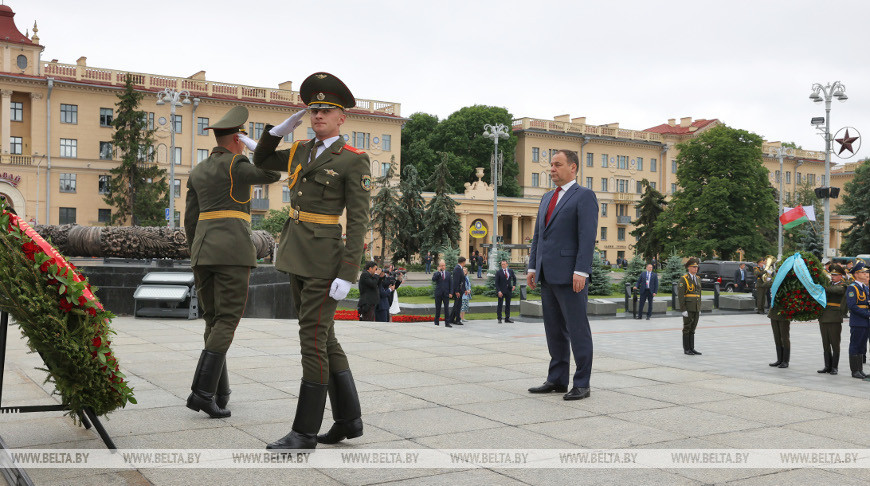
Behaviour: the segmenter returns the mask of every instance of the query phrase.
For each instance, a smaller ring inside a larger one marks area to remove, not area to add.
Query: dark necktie
[[[311,152],[309,161],[309,165],[314,163],[314,162],[317,157],[317,152],[321,146],[325,145],[322,141],[318,140],[317,140]]]
[[[555,207],[558,200],[558,196],[562,188],[558,186],[552,197],[549,203],[545,219],[545,224],[546,226],[549,222],[550,217]]]

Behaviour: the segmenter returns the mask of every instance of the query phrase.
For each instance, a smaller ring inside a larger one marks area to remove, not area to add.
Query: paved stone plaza
[[[681,352],[680,317],[661,317],[646,321],[621,319],[593,320],[595,356],[591,398],[579,401],[564,402],[559,394],[535,396],[525,390],[544,381],[548,358],[541,323],[529,321],[498,325],[495,320],[477,321],[450,329],[421,323],[413,324],[338,322],[337,334],[349,356],[362,403],[365,436],[338,446],[349,449],[581,449],[586,448],[745,449],[866,449],[870,444],[870,384],[849,377],[847,356],[841,356],[839,376],[816,374],[823,362],[817,323],[795,323],[792,327],[792,359],[790,369],[768,368],[775,355],[769,323],[758,314],[702,316],[695,343],[702,356],[686,356]],[[139,404],[111,414],[104,424],[120,449],[260,448],[290,431],[301,374],[296,321],[245,319],[241,323],[228,359],[233,393],[230,401],[231,419],[212,419],[184,408],[193,372],[202,344],[202,321],[121,318],[115,320],[114,350],[135,389]],[[451,469],[144,469],[138,470],[28,469],[35,484],[354,484],[678,484],[866,484],[870,478],[868,469]],[[10,448],[104,448],[98,436],[53,413],[0,416],[0,434]],[[54,403],[47,394],[39,356],[27,353],[16,326],[11,326],[3,398],[4,406]],[[327,410],[323,427],[332,424]]]

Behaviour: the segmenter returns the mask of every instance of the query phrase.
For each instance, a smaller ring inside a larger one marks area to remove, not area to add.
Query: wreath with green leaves
[[[793,269],[788,271],[778,290],[774,300],[774,306],[778,311],[778,315],[784,319],[798,321],[812,321],[817,319],[824,309],[810,294],[798,278]],[[813,282],[826,287],[831,283],[817,257],[809,252],[801,251],[800,255],[805,263]],[[778,268],[783,264],[783,260],[777,263]]]
[[[117,359],[112,353],[109,337],[115,334],[110,325],[113,314],[105,310],[93,294],[93,290],[85,277],[50,246],[36,242],[24,230],[30,228],[9,210],[6,204],[0,202],[0,280],[0,309],[9,313],[19,325],[30,349],[40,354],[46,367],[41,369],[49,374],[46,380],[54,383],[56,393],[60,395],[71,416],[77,421],[77,411],[89,408],[97,415],[103,415],[129,403],[136,403],[132,389],[125,380]]]

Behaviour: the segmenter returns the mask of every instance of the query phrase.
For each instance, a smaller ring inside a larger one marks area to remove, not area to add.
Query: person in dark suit
[[[653,297],[657,294],[658,288],[658,278],[657,273],[653,271],[654,267],[651,263],[646,265],[646,271],[640,274],[637,282],[634,288],[639,291],[640,299],[639,309],[635,319],[641,319],[643,312],[645,302],[649,300],[649,306],[646,319],[650,320],[651,315],[653,308]]]
[[[379,298],[375,313],[377,322],[390,322],[390,314],[389,310],[391,305],[392,295],[395,288],[395,284],[390,282],[386,277],[386,274],[382,269],[378,286],[378,292]]]
[[[579,161],[576,151],[560,150],[550,160],[550,176],[557,189],[545,194],[540,204],[532,239],[528,266],[527,285],[533,290],[540,281],[545,334],[551,359],[547,379],[543,385],[528,389],[532,393],[565,392],[568,386],[571,353],[573,350],[576,367],[571,390],[562,397],[566,400],[575,400],[589,397],[593,350],[591,331],[586,313],[588,294],[586,283],[591,272],[598,220],[598,202],[594,192],[576,183]]]
[[[451,291],[454,302],[449,321],[453,324],[462,325],[465,323],[461,321],[460,316],[462,297],[465,293],[467,289],[465,283],[465,276],[463,268],[466,263],[465,257],[459,256],[457,265],[453,269],[451,280]]]
[[[378,269],[377,264],[373,261],[368,261],[365,265],[362,273],[359,279],[359,286],[360,296],[358,305],[359,317],[360,321],[375,321],[375,310],[379,300],[378,291]]]
[[[446,270],[446,264],[443,259],[438,261],[438,267],[437,271],[433,273],[432,280],[435,287],[434,292],[436,312],[434,325],[439,325],[441,309],[443,304],[445,319],[445,327],[451,327],[449,316],[449,305],[451,293],[451,275]]]
[[[735,271],[734,281],[736,286],[736,291],[740,292],[744,292],[747,287],[747,282],[748,272],[745,263],[741,263],[738,270]]]
[[[495,287],[498,297],[497,314],[498,322],[502,324],[502,306],[504,300],[505,306],[505,318],[504,322],[509,323],[514,323],[510,318],[510,305],[513,291],[516,287],[517,280],[514,271],[509,268],[506,260],[500,261],[501,269],[495,273]]]

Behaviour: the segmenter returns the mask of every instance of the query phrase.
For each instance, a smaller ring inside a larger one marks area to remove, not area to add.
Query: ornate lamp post
[[[830,129],[830,114],[832,98],[836,98],[841,102],[845,101],[849,98],[845,93],[845,86],[839,81],[835,81],[834,83],[823,86],[819,83],[814,83],[812,87],[812,92],[809,98],[814,102],[820,103],[825,100],[825,128],[823,133],[825,141],[825,185],[830,188],[830,161],[831,145],[832,139]],[[829,257],[830,245],[830,197],[825,197],[824,202],[824,257]]]
[[[168,228],[175,228],[175,174],[174,167],[176,163],[175,158],[175,123],[176,107],[191,103],[190,94],[187,90],[180,91],[170,88],[167,88],[157,93],[157,105],[163,105],[168,102],[170,105],[170,188],[169,207],[169,219]]]
[[[497,256],[498,211],[497,208],[497,189],[501,182],[498,177],[500,170],[498,147],[499,139],[505,139],[509,138],[509,133],[507,127],[502,124],[493,125],[487,124],[484,127],[483,136],[492,139],[494,143],[493,161],[491,165],[491,183],[494,191],[493,208],[492,246],[489,257],[488,270],[488,274],[494,273],[497,266],[496,260]]]
[[[777,157],[780,165],[779,177],[778,202],[779,207],[778,216],[781,216],[783,213],[783,181],[784,177],[783,164],[783,156],[794,156],[794,149],[786,147],[771,147],[769,153]],[[783,226],[778,217],[778,248],[777,261],[782,260],[783,248]]]

